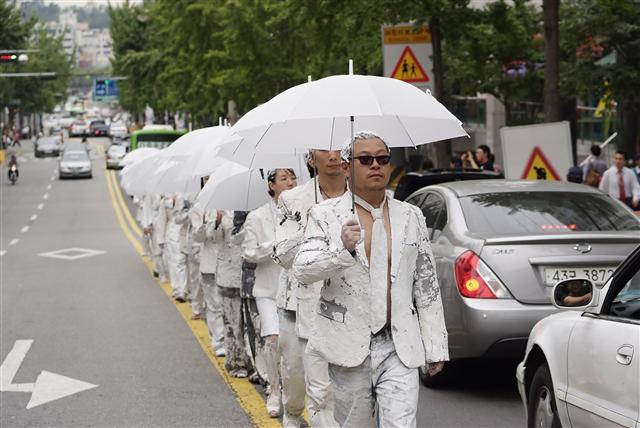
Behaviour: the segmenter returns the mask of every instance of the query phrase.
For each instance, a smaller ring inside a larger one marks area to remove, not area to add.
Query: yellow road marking
[[[129,224],[132,231],[140,238],[142,237],[142,231],[138,225],[136,221],[131,214],[125,202],[119,185],[116,178],[115,172],[111,171],[107,171],[107,175],[110,177],[113,188],[117,198],[119,202],[123,212]]]
[[[171,287],[169,282],[160,283],[161,288],[176,307],[184,320],[192,331],[201,347],[222,378],[226,382],[242,408],[256,427],[282,427],[278,419],[270,418],[267,413],[264,400],[252,384],[246,379],[240,379],[229,376],[224,366],[224,359],[216,357],[211,348],[208,330],[206,324],[200,320],[191,320],[191,309],[187,303],[177,303],[173,300]],[[116,196],[120,189],[116,181],[107,178],[106,183],[112,206],[114,210],[118,224],[144,263],[150,273],[154,271],[151,260],[141,255],[145,252],[140,242],[129,229],[124,217],[127,216],[131,219],[131,214],[121,200],[119,205]]]

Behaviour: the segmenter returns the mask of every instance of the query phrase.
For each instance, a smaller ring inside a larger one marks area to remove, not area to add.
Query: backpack
[[[567,174],[567,181],[569,182],[578,183],[582,183],[583,181],[583,171],[581,167],[579,166],[571,166]]]
[[[594,187],[598,187],[602,178],[602,175],[598,172],[594,166],[593,162],[590,162],[584,182],[584,184]]]

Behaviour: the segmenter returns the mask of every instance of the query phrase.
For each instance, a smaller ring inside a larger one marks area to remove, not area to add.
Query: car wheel
[[[528,397],[528,427],[545,428],[561,428],[561,424],[558,415],[556,402],[551,375],[547,364],[545,363],[538,367],[533,377]]]
[[[448,386],[452,383],[456,369],[456,365],[455,362],[446,362],[443,370],[439,373],[434,376],[429,375],[426,366],[419,367],[419,377],[421,382],[425,387],[430,388],[442,388]]]

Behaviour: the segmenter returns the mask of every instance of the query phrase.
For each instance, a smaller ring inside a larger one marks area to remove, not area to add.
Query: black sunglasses
[[[391,157],[390,155],[381,155],[377,156],[365,155],[355,156],[354,159],[358,159],[361,164],[365,166],[369,166],[372,165],[374,160],[379,164],[377,165],[383,166],[389,164]]]

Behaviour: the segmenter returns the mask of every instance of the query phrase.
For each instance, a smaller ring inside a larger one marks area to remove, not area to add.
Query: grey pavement
[[[54,173],[56,160],[32,159],[29,144],[23,149],[27,160],[20,163],[20,178],[14,187],[6,179],[6,168],[0,168],[1,231],[0,251],[7,251],[0,258],[0,327],[0,358],[4,359],[18,339],[30,339],[34,341],[13,383],[31,383],[43,369],[100,386],[26,410],[30,394],[22,392],[1,392],[0,426],[250,426],[249,420],[173,305],[150,275],[117,224],[106,188],[103,159],[94,159],[94,179],[59,181]],[[76,260],[64,260],[39,256],[37,254],[75,247],[103,251],[97,255]]]

